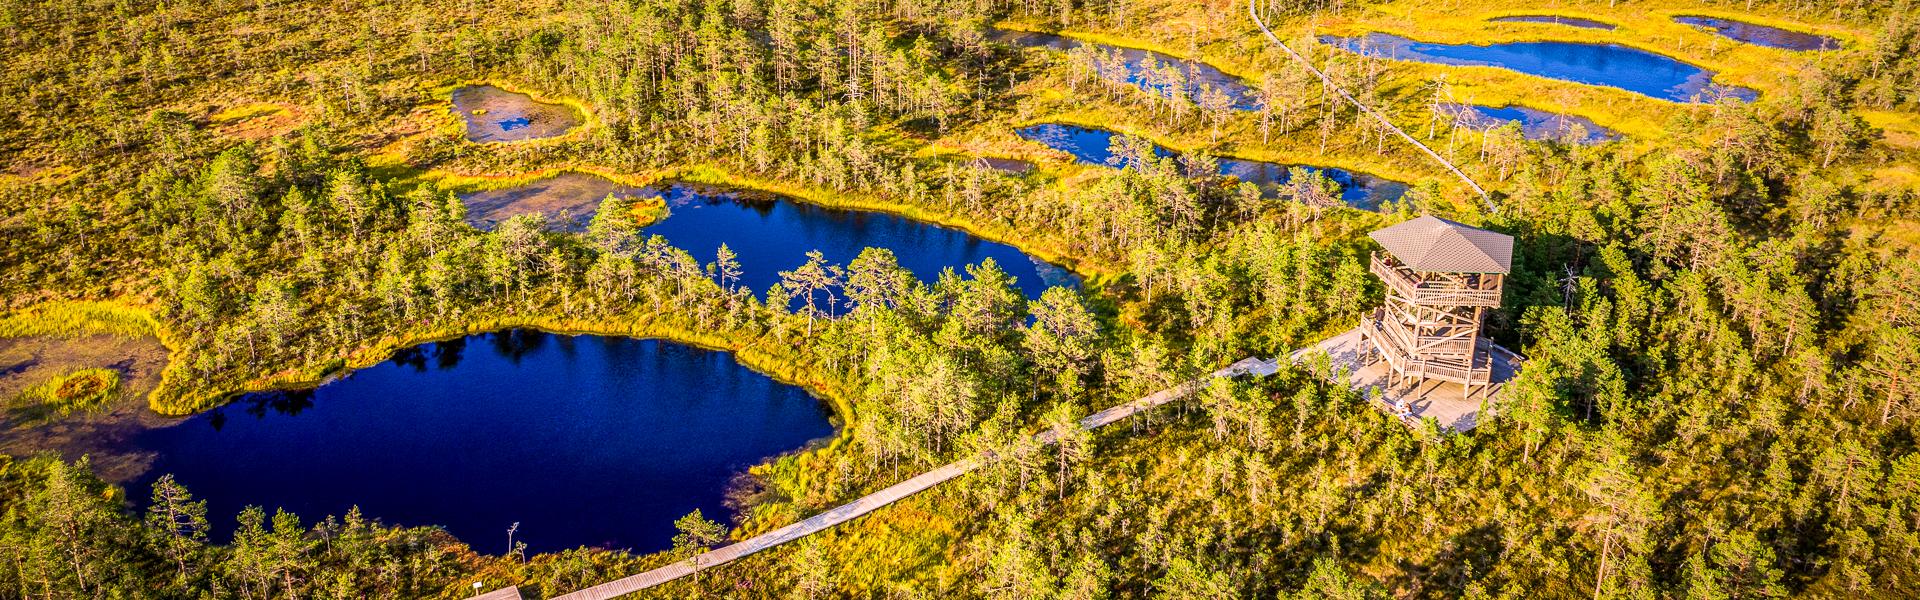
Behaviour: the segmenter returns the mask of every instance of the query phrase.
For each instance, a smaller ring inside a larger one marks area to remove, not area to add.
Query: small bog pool
[[[1225,95],[1234,109],[1246,111],[1258,109],[1258,98],[1254,90],[1245,82],[1203,62],[1188,60],[1152,51],[1092,43],[1052,34],[998,29],[990,29],[987,36],[989,40],[1024,48],[1037,48],[1061,51],[1084,47],[1096,50],[1101,62],[1114,61],[1118,69],[1097,68],[1101,72],[1124,73],[1124,82],[1147,91],[1168,96],[1177,95],[1198,102],[1202,89],[1210,87]],[[1178,70],[1183,85],[1168,84],[1164,69]]]
[[[1450,116],[1457,125],[1483,130],[1511,123],[1519,123],[1524,137],[1534,140],[1569,140],[1583,144],[1594,144],[1621,139],[1620,134],[1582,117],[1517,106],[1499,107],[1465,104],[1448,104],[1440,107],[1441,111]]]
[[[1831,50],[1840,48],[1839,40],[1831,37],[1794,31],[1735,20],[1702,16],[1674,16],[1674,21],[1708,30],[1737,41],[1768,47],[1799,51]]]
[[[158,457],[149,472],[129,487],[134,498],[143,499],[154,478],[169,472],[206,504],[218,538],[230,536],[236,514],[248,504],[294,512],[307,523],[357,507],[368,517],[405,526],[439,525],[484,554],[506,553],[508,528],[535,553],[589,545],[649,552],[671,547],[674,520],[696,509],[723,523],[731,514],[724,497],[730,481],[749,467],[833,433],[825,408],[803,391],[738,365],[730,354],[651,340],[508,331],[428,344],[403,351],[390,360],[308,391],[251,394],[223,407],[141,434],[135,444]]]
[[[1035,167],[1033,163],[1023,160],[1011,158],[987,156],[974,158],[970,163],[987,169],[1013,175],[1022,175],[1033,171]]]
[[[478,229],[490,230],[503,221],[519,215],[537,213],[545,216],[552,230],[578,233],[584,231],[603,200],[610,195],[628,198],[648,195],[647,189],[623,185],[599,176],[575,172],[565,172],[550,178],[507,188],[462,194],[460,198],[467,208],[467,221]]]
[[[528,95],[509,91],[490,85],[476,85],[458,88],[451,94],[455,112],[464,119],[467,139],[477,142],[502,142],[546,138],[559,136],[582,123],[581,116],[568,106],[538,102]]]
[[[1124,166],[1110,148],[1119,133],[1101,129],[1049,123],[1020,128],[1016,133],[1021,137],[1067,153],[1083,163],[1115,167]],[[1305,166],[1309,171],[1320,172],[1341,185],[1341,199],[1350,206],[1371,210],[1386,202],[1399,199],[1409,188],[1406,184],[1369,175],[1331,167]],[[1289,182],[1292,165],[1227,158],[1219,158],[1217,174],[1234,176],[1245,182],[1254,183],[1269,197],[1276,195],[1280,187]],[[1156,145],[1152,149],[1158,157],[1174,157],[1176,153]]]
[[[1456,66],[1492,66],[1537,76],[1573,82],[1619,88],[1656,98],[1680,102],[1713,101],[1725,96],[1750,101],[1758,98],[1757,91],[1712,83],[1714,72],[1663,55],[1618,45],[1559,42],[1523,42],[1481,45],[1424,43],[1397,36],[1375,32],[1359,37],[1321,36],[1322,43],[1370,56]]]

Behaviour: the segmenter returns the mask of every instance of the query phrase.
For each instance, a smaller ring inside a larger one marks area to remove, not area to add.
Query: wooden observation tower
[[[1479,335],[1487,309],[1500,307],[1504,277],[1511,272],[1512,237],[1427,215],[1370,234],[1386,251],[1372,253],[1369,270],[1386,283],[1386,304],[1364,320],[1358,330],[1378,360],[1387,363],[1387,386],[1394,389],[1405,383],[1432,380],[1462,385],[1464,400],[1490,388],[1494,377],[1493,345]]]

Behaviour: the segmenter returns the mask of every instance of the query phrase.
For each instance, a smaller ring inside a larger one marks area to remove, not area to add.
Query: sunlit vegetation
[[[109,400],[119,391],[120,377],[115,370],[100,368],[89,368],[59,375],[23,390],[11,403],[11,408],[35,411],[48,411],[66,415],[78,410],[88,410],[100,407]]]
[[[664,338],[718,349],[832,403],[841,432],[832,443],[754,467],[737,523],[683,518],[674,551],[649,556],[587,548],[530,557],[428,528],[391,528],[363,515],[211,514],[170,478],[149,489],[118,489],[76,457],[0,457],[0,597],[464,597],[475,580],[547,595],[575,590],[791,522],[959,457],[992,456],[984,470],[824,535],[665,587],[660,597],[1212,598],[1217,597],[1855,597],[1920,595],[1920,261],[1914,257],[1920,22],[1907,2],[1571,3],[1554,10],[1623,22],[1610,38],[1713,64],[1764,93],[1760,102],[1681,106],[1513,75],[1361,58],[1310,41],[1330,29],[1523,38],[1590,35],[1478,21],[1511,3],[1472,0],[1444,19],[1423,2],[1261,1],[1278,34],[1492,190],[1493,207],[1326,90],[1255,33],[1240,2],[657,1],[436,2],[25,2],[0,7],[0,31],[9,42],[0,94],[0,336],[157,335],[173,352],[150,408],[171,415],[206,410],[245,390],[310,385],[421,342],[513,327]],[[1028,436],[1249,355],[1277,356],[1349,327],[1381,297],[1364,266],[1369,230],[1427,211],[1516,236],[1515,271],[1488,333],[1529,360],[1492,419],[1470,435],[1400,427],[1307,369],[1222,385],[1123,425],[1042,448]],[[659,209],[611,202],[580,235],[550,232],[537,214],[475,230],[455,193],[573,169],[637,185],[670,179],[764,190],[823,205],[891,212],[1005,241],[1092,278],[1028,301],[992,263],[920,282],[879,249],[838,265],[813,256],[769,290],[742,289],[729,249],[671,247],[640,229]],[[1258,90],[1255,110],[1232,110],[1207,93],[1160,95],[1121,83],[1090,54],[1021,51],[983,41],[994,22],[1208,60]],[[472,81],[495,81],[578,105],[593,125],[543,143],[475,144],[463,138],[445,93]],[[1327,205],[1319,185],[1293,185],[1274,198],[1214,172],[1214,154],[1334,166],[1409,179],[1407,200],[1376,214]],[[1154,159],[1145,139],[1122,140],[1125,170],[1042,161],[1039,172],[1015,177],[952,159],[951,151],[1040,158],[1012,129],[1036,121],[1092,123],[1183,149],[1181,159]],[[1452,126],[1431,109],[1466,96],[1573,112],[1628,134],[1626,142],[1584,147]],[[1732,46],[1657,17],[1620,17],[1644,8],[1746,13],[1844,37],[1848,47],[1814,57]],[[83,409],[116,392],[117,374],[83,369],[36,388],[43,405]],[[210,540],[208,522],[239,519],[234,539]]]
[[[66,301],[41,304],[0,316],[0,337],[52,336],[69,337],[100,333],[128,336],[149,336],[158,334],[151,311],[114,302]]]

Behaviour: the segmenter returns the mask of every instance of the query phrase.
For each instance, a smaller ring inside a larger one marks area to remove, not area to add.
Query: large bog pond
[[[1751,101],[1759,96],[1754,90],[1712,83],[1715,73],[1670,57],[1620,45],[1559,42],[1524,42],[1481,45],[1426,43],[1378,32],[1359,37],[1321,36],[1320,42],[1357,53],[1393,59],[1462,66],[1494,66],[1532,75],[1587,84],[1620,88],[1652,97],[1681,102],[1707,101],[1728,97]]]
[[[582,123],[582,117],[568,106],[537,101],[527,94],[515,93],[490,85],[476,85],[455,89],[451,98],[455,111],[464,119],[466,138],[476,142],[493,142],[527,140],[559,136]]]
[[[1126,83],[1148,91],[1170,96],[1177,92],[1184,97],[1198,100],[1202,87],[1210,87],[1226,95],[1234,109],[1253,110],[1259,105],[1257,95],[1247,83],[1203,62],[1190,60],[1152,51],[1099,44],[1051,34],[990,28],[987,36],[989,40],[1024,48],[1039,48],[1058,51],[1069,51],[1083,47],[1094,51],[1099,72],[1121,74]]]
[[[704,262],[712,262],[721,243],[737,254],[744,271],[738,283],[760,293],[780,281],[779,273],[804,264],[807,251],[819,250],[829,262],[845,266],[869,246],[892,250],[900,264],[924,281],[933,282],[944,268],[957,270],[991,259],[1030,297],[1036,297],[1049,286],[1078,284],[1071,272],[1032,257],[1011,246],[979,238],[964,232],[882,213],[830,209],[765,194],[728,191],[705,186],[678,184],[647,188],[628,187],[590,174],[571,173],[513,188],[462,195],[472,223],[485,227],[498,218],[529,212],[542,212],[553,218],[564,211],[570,218],[550,221],[561,230],[580,230],[606,195],[663,197],[668,205],[668,217],[642,230],[644,235],[657,235]]]
[[[1102,129],[1047,123],[1020,128],[1016,133],[1021,137],[1067,153],[1083,163],[1108,166],[1121,166],[1111,148],[1118,133]],[[1341,186],[1341,200],[1356,208],[1373,209],[1386,202],[1399,199],[1410,188],[1406,184],[1369,175],[1331,167],[1305,166],[1307,170],[1321,173]],[[1264,195],[1272,196],[1290,180],[1291,165],[1220,157],[1218,161],[1218,175],[1231,175],[1260,187]],[[1155,145],[1154,152],[1162,158],[1176,155],[1171,151]]]
[[[505,553],[508,527],[519,524],[515,538],[537,553],[585,545],[653,551],[670,548],[674,520],[698,508],[709,518],[724,521],[729,513],[723,497],[730,481],[748,467],[833,433],[824,407],[802,391],[737,365],[731,354],[648,340],[508,331],[419,346],[311,391],[252,394],[216,410],[140,434],[136,445],[158,455],[150,471],[131,487],[139,498],[158,474],[172,473],[207,505],[219,538],[230,534],[236,513],[248,505],[287,509],[309,520],[345,513],[352,507],[392,525],[439,525],[483,553]]]

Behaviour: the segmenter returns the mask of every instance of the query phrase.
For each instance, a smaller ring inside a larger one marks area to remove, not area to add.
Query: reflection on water
[[[1258,106],[1258,98],[1254,90],[1245,82],[1203,62],[1188,60],[1152,51],[1086,42],[1053,34],[999,29],[990,29],[987,36],[989,40],[1025,48],[1037,48],[1060,51],[1088,48],[1099,61],[1095,66],[1096,71],[1104,74],[1114,72],[1127,83],[1148,91],[1168,96],[1179,96],[1199,102],[1203,89],[1210,88],[1226,96],[1232,107],[1238,110],[1255,110]]]
[[[157,454],[154,466],[129,488],[137,500],[161,473],[172,473],[206,504],[218,538],[230,536],[234,516],[247,504],[296,512],[308,522],[359,507],[367,516],[400,526],[439,525],[484,553],[501,553],[507,528],[519,522],[517,537],[536,553],[587,545],[655,551],[671,546],[673,520],[696,509],[721,521],[731,514],[723,498],[728,481],[748,467],[833,433],[821,404],[799,390],[739,366],[730,355],[656,341],[509,331],[423,345],[313,390],[249,394],[234,404],[138,435],[134,445]]]
[[[1340,186],[1340,198],[1346,205],[1365,210],[1376,210],[1385,203],[1400,199],[1410,188],[1407,184],[1370,175],[1336,168],[1292,165],[1224,158],[1219,160],[1219,174],[1232,176],[1258,186],[1264,196],[1273,197],[1292,179],[1292,170],[1297,166],[1309,173],[1317,173],[1328,178]]]
[[[1117,133],[1101,129],[1049,123],[1020,128],[1016,133],[1022,137],[1067,153],[1084,163],[1120,167],[1123,161],[1113,150],[1116,140],[1125,138]],[[1402,197],[1409,188],[1406,184],[1364,174],[1328,167],[1304,166],[1308,171],[1321,173],[1341,186],[1341,199],[1350,206],[1370,210]],[[1264,195],[1272,198],[1290,180],[1292,165],[1228,158],[1219,158],[1217,175],[1230,175],[1259,187]],[[1153,154],[1162,158],[1174,157],[1176,153],[1156,145],[1151,147]]]
[[[1621,139],[1621,135],[1582,117],[1539,110],[1520,106],[1498,107],[1464,104],[1448,104],[1440,107],[1441,111],[1451,117],[1457,125],[1483,130],[1500,126],[1510,122],[1519,123],[1525,138],[1535,140],[1565,140],[1572,137],[1576,143],[1593,144]]]
[[[627,198],[644,197],[651,194],[650,190],[623,185],[602,177],[579,172],[566,172],[553,177],[513,187],[468,193],[459,197],[467,209],[467,221],[478,229],[489,230],[506,220],[523,214],[538,213],[546,217],[551,230],[577,233],[584,231],[603,200],[610,195]]]
[[[537,102],[529,95],[507,91],[490,85],[460,87],[452,93],[452,101],[455,111],[466,121],[466,139],[477,142],[515,141],[560,136],[583,121],[569,106]]]
[[[847,265],[867,247],[891,249],[899,264],[927,283],[935,280],[944,269],[960,269],[989,259],[1014,279],[1014,284],[1030,298],[1036,298],[1050,285],[1078,285],[1049,280],[1036,265],[1045,264],[1008,245],[981,239],[967,233],[888,214],[830,209],[759,194],[749,194],[676,184],[661,191],[670,209],[670,217],[644,229],[643,234],[658,235],[703,261],[713,261],[717,248],[724,243],[737,254],[744,271],[739,283],[754,291],[764,291],[780,280],[778,273],[803,265],[806,251],[819,250],[831,264]]]
[[[1378,32],[1359,37],[1321,36],[1322,43],[1371,56],[1448,65],[1500,67],[1531,75],[1595,85],[1614,87],[1657,98],[1683,102],[1714,101],[1724,97],[1750,101],[1759,96],[1755,90],[1715,84],[1712,80],[1715,73],[1666,56],[1618,45],[1559,42],[1524,42],[1478,45],[1425,43]]]
[[[670,216],[641,230],[644,235],[657,235],[704,262],[712,262],[721,243],[736,253],[744,272],[736,284],[761,293],[780,280],[779,273],[803,265],[808,251],[820,250],[830,264],[847,265],[867,247],[890,249],[902,266],[927,283],[935,280],[944,269],[956,269],[990,260],[1014,279],[1015,286],[1034,299],[1050,285],[1078,285],[1072,277],[1049,279],[1041,275],[1035,259],[1009,245],[984,240],[967,233],[888,214],[823,208],[764,194],[743,193],[679,184],[658,188],[631,188],[591,174],[571,172],[520,186],[463,195],[471,223],[487,227],[514,215],[536,212],[549,215],[562,231],[582,232],[604,197],[610,194],[628,197],[661,197],[668,205]]]
[[[999,157],[976,157],[973,162],[979,166],[988,169],[1016,175],[1028,173],[1034,169],[1034,164],[1024,160]]]

